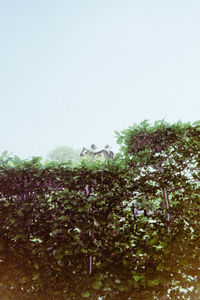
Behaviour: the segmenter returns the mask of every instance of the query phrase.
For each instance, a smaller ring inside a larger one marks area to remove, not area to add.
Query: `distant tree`
[[[53,150],[49,152],[47,156],[47,160],[51,160],[62,163],[63,162],[70,160],[74,163],[79,162],[80,160],[80,150],[74,149],[72,147],[66,146],[58,146]]]

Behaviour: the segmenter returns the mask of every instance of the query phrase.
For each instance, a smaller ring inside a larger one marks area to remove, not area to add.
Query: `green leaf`
[[[135,281],[138,281],[146,278],[145,277],[144,275],[134,275],[133,277]]]
[[[64,221],[68,220],[68,216],[64,215],[63,215],[59,218],[63,221]]]
[[[72,206],[68,205],[65,207],[68,209],[72,209]],[[68,203],[68,200],[67,201]]]
[[[27,276],[26,278],[25,276],[21,278],[20,281],[21,283],[25,283],[27,280]]]
[[[68,255],[72,255],[72,251],[70,250],[65,250],[65,254]]]
[[[115,283],[119,284],[117,283],[121,283],[121,281],[117,279],[116,278]]]
[[[81,296],[82,294],[82,297],[86,298],[90,297],[90,292],[88,291],[84,291],[86,292],[82,292]]]
[[[148,286],[155,286],[160,284],[160,279],[158,278],[154,280],[149,280],[148,282]]]
[[[119,138],[120,134],[118,131],[114,131],[114,132],[117,138],[118,136]]]
[[[21,235],[18,234],[14,236],[13,239],[14,241],[18,241],[16,240],[20,239]]]
[[[155,246],[156,250],[159,250],[163,248],[163,246],[161,245],[157,245],[159,246]]]
[[[164,267],[163,264],[159,264],[156,269],[158,270],[156,271],[160,271],[163,270]]]
[[[81,212],[85,209],[81,207],[79,209],[78,207],[78,212]]]
[[[98,290],[101,286],[102,285],[101,281],[96,281],[98,282],[94,282],[92,285],[92,288],[96,290]]]
[[[34,281],[38,279],[40,275],[39,273],[35,273],[32,278]]]
[[[119,285],[118,288],[121,292],[125,290],[125,287],[121,285]]]
[[[88,252],[88,250],[86,249],[81,249],[81,252],[87,254]]]
[[[19,210],[17,210],[17,214],[19,217],[23,217],[24,215],[21,209]]]
[[[197,126],[198,128],[200,125],[200,120],[198,121],[193,122],[193,125]]]
[[[2,152],[0,156],[0,159],[2,159],[6,157],[8,153],[8,151],[6,150]]]
[[[34,268],[38,270],[39,269],[39,265],[36,263],[34,263]]]

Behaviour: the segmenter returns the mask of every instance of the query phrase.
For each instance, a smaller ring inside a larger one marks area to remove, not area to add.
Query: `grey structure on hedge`
[[[105,146],[104,149],[101,150],[96,152],[94,151],[97,149],[96,145],[92,144],[90,147],[90,149],[88,149],[84,147],[83,148],[80,154],[80,157],[91,156],[93,160],[96,157],[102,157],[106,160],[113,159],[114,157],[114,152],[110,150],[110,146],[108,145]]]

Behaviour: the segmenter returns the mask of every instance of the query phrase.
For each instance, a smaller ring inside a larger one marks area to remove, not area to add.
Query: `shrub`
[[[135,125],[120,133],[116,133],[121,147],[121,151],[112,162],[83,162],[76,168],[64,163],[59,165],[43,165],[37,157],[29,161],[21,161],[15,157],[11,160],[7,160],[0,169],[0,220],[1,224],[0,241],[0,296],[2,300],[11,299],[38,299],[57,299],[107,299],[198,299],[199,295],[198,279],[200,274],[199,257],[200,240],[199,236],[200,214],[199,216],[200,187],[199,183],[200,171],[199,155],[200,151],[198,122],[192,125],[179,123],[171,125],[163,122],[158,122],[152,126],[146,121],[139,125]],[[136,210],[144,209],[144,214],[137,214]]]

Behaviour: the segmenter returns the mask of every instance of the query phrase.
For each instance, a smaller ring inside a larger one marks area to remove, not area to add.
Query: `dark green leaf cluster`
[[[107,162],[84,161],[76,168],[67,163],[58,164],[50,163],[42,164],[40,158],[34,158],[30,161],[22,161],[16,157],[8,159],[6,152],[1,156],[0,177],[0,299],[41,300],[114,299],[124,300],[139,299],[200,299],[200,262],[199,258],[200,240],[199,230],[200,220],[200,162],[199,158],[200,148],[200,127],[198,122],[192,125],[179,123],[171,125],[161,121],[152,126],[145,121],[118,134],[118,141],[122,146],[122,154],[116,155],[115,159]]]

